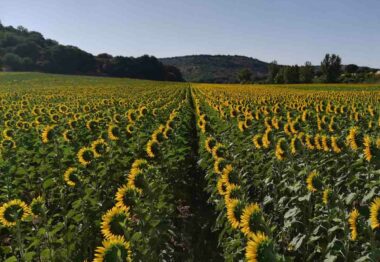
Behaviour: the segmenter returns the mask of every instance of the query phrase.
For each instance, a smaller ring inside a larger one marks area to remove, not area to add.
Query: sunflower
[[[307,134],[305,137],[305,139],[306,145],[309,150],[314,150],[315,148],[315,146],[313,144],[313,140],[311,135]]]
[[[94,156],[94,154],[91,148],[87,147],[83,147],[78,151],[77,156],[79,163],[85,166],[87,166],[93,160]]]
[[[235,184],[239,182],[238,179],[239,181],[238,175],[237,177],[236,171],[235,173],[231,164],[227,164],[222,171],[222,173],[221,178],[226,185],[232,184],[236,183]]]
[[[252,141],[256,148],[259,149],[262,147],[262,135],[260,134],[255,134],[257,135],[253,136]]]
[[[14,140],[10,139],[3,139],[1,142],[1,146],[3,149],[7,149],[16,148],[16,144]]]
[[[325,205],[327,205],[329,201],[330,196],[332,192],[330,192],[332,191],[328,188],[324,190],[322,196],[322,200]]]
[[[69,142],[73,140],[74,132],[71,130],[65,130],[63,133],[63,137],[66,142]]]
[[[131,109],[129,109],[126,114],[127,114],[128,122],[131,124],[135,123],[136,117],[135,110]]]
[[[132,188],[137,190],[138,192],[138,193],[142,194],[145,184],[145,180],[144,173],[141,169],[137,168],[132,168],[129,174],[127,182],[127,185]]]
[[[376,197],[374,201],[371,203],[370,208],[370,221],[371,227],[372,229],[376,229],[380,228],[380,197]]]
[[[264,133],[262,139],[263,148],[269,148],[269,147],[271,143],[271,137],[270,137],[272,130],[271,128],[267,128]]]
[[[258,230],[261,226],[263,217],[262,216],[262,211],[258,204],[256,203],[251,203],[244,208],[243,211],[241,218],[241,231],[248,237],[253,237],[254,232]]]
[[[167,126],[166,127],[164,131],[163,130],[163,135],[165,139],[169,139],[169,138],[173,132],[173,129],[171,127]]]
[[[238,121],[238,127],[241,132],[244,132],[246,130],[246,126],[244,121]]]
[[[223,179],[221,178],[219,178],[217,182],[217,187],[218,193],[222,196],[223,196],[227,193],[227,189],[228,185],[224,183]]]
[[[138,118],[140,118],[147,114],[148,111],[146,106],[141,106],[138,111],[139,111],[139,115]]]
[[[127,136],[129,137],[132,136],[133,133],[135,129],[133,124],[128,124],[126,127]]]
[[[223,170],[226,164],[226,160],[223,158],[217,158],[214,163],[214,172],[217,174],[222,174],[222,170]]]
[[[363,151],[365,158],[368,162],[370,162],[372,158],[371,147],[371,140],[370,136],[366,135],[364,138],[363,144],[364,148]]]
[[[43,144],[44,143],[48,143],[53,137],[53,131],[55,127],[55,125],[47,125],[49,126],[45,126],[43,130],[41,136]]]
[[[306,180],[307,188],[310,192],[315,192],[317,191],[316,184],[316,179],[319,175],[320,174],[316,171],[312,171],[308,176]]]
[[[151,137],[152,140],[156,140],[156,141],[160,142],[164,141],[164,136],[161,130],[161,125],[160,128],[154,131]],[[163,126],[162,126],[163,128],[165,127]]]
[[[348,220],[349,226],[351,231],[350,234],[350,239],[352,240],[356,240],[357,238],[357,220],[359,216],[359,213],[357,209],[356,208],[350,212]]]
[[[276,261],[275,255],[273,251],[273,244],[271,240],[263,233],[262,232],[258,232],[258,233],[253,234],[252,238],[247,242],[245,257],[248,262],[259,262],[272,261]]]
[[[225,152],[226,151],[224,145],[220,143],[216,143],[216,144],[212,149],[212,155],[215,160],[219,158],[223,157],[223,156]]]
[[[98,127],[99,123],[99,121],[92,119],[86,122],[86,128],[91,131],[97,130],[95,129]]]
[[[73,187],[75,186],[77,181],[78,181],[78,175],[76,174],[77,168],[73,167],[69,167],[65,172],[63,177],[65,182],[68,186]]]
[[[158,146],[159,144],[157,140],[149,140],[146,146],[146,150],[148,157],[153,158],[155,158],[157,153],[158,153]]]
[[[108,130],[108,138],[113,141],[119,140],[120,131],[118,126],[112,125],[113,124],[109,125]]]
[[[287,141],[283,138],[280,138],[277,143],[276,146],[275,155],[278,160],[283,160],[285,157],[285,150],[284,145],[286,142]]]
[[[237,229],[240,225],[241,216],[243,208],[243,203],[240,201],[236,199],[232,199],[232,200],[226,203],[227,213],[227,218],[232,228]]]
[[[136,202],[136,199],[140,193],[140,191],[134,187],[128,185],[124,185],[120,187],[119,187],[115,196],[116,204],[117,207],[124,208],[130,208],[130,209],[134,207]]]
[[[121,115],[116,113],[116,114],[113,115],[112,119],[115,123],[119,123],[123,120],[122,119]]]
[[[126,242],[124,238],[119,236],[103,241],[102,246],[96,248],[96,253],[93,262],[105,262],[124,261],[128,261],[128,262],[132,261],[131,257],[131,253],[130,246],[129,242]]]
[[[136,159],[132,164],[132,168],[131,173],[133,169],[144,169],[148,167],[148,163],[147,160],[143,159]]]
[[[330,150],[330,149],[328,145],[328,137],[326,135],[322,135],[321,139],[322,143],[322,147],[325,152],[331,151]]]
[[[314,143],[317,150],[323,150],[323,147],[321,143],[321,136],[320,134],[316,134],[314,137]]]
[[[337,137],[335,136],[331,136],[330,141],[331,139],[331,145],[333,152],[337,153],[341,153],[342,151],[341,147],[339,146]]]
[[[357,126],[353,126],[355,127],[350,128],[349,133],[346,139],[347,143],[350,147],[352,150],[356,151],[358,149],[358,145],[357,140],[358,132],[359,128]]]
[[[212,151],[217,142],[216,141],[214,138],[210,137],[208,137],[205,141],[205,149],[210,153],[212,153]]]
[[[120,207],[114,206],[114,207],[107,211],[102,217],[101,227],[101,231],[103,235],[106,239],[110,239],[117,236],[120,236],[124,238],[124,229],[125,229],[127,225],[126,224],[127,220],[129,220],[130,216],[129,212],[129,208],[125,207]]]
[[[25,221],[27,217],[29,217],[31,213],[30,209],[25,202],[18,199],[14,199],[4,204],[0,207],[0,222],[6,227],[12,227],[16,225],[18,221]]]
[[[14,132],[13,130],[9,128],[5,128],[2,133],[5,140],[6,139],[11,140],[13,138]]]
[[[40,216],[44,214],[45,208],[45,203],[44,199],[40,196],[39,196],[35,198],[34,197],[30,205],[30,209],[32,214],[35,216]]]
[[[109,149],[108,145],[105,141],[105,140],[101,138],[96,140],[91,143],[91,148],[93,152],[95,158],[101,157],[104,154],[109,151]]]

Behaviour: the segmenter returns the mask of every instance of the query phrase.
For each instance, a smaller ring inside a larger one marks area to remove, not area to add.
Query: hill
[[[111,76],[124,77],[154,80],[181,81],[182,77],[179,70],[172,66],[164,66],[156,57],[146,55],[136,58],[132,57],[114,56],[107,54],[100,54],[96,56],[84,51],[77,47],[68,45],[61,45],[56,40],[47,39],[40,33],[35,31],[31,31],[21,26],[15,28],[11,26],[3,26],[0,22],[0,71],[33,71],[64,74],[71,74]]]
[[[177,67],[181,71],[185,81],[198,82],[234,83],[238,81],[237,76],[240,70],[247,68],[253,73],[254,77],[259,78],[265,77],[268,72],[268,63],[252,58],[244,56],[230,55],[191,55],[187,56],[183,56],[168,58],[161,58],[159,59],[163,64]]]

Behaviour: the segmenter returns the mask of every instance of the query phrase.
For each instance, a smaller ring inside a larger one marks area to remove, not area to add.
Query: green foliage
[[[341,58],[338,56],[334,54],[330,55],[331,54],[326,54],[322,62],[321,61],[321,66],[322,78],[324,82],[329,83],[333,83],[338,82],[340,76],[342,64],[341,66]]]
[[[239,78],[240,83],[249,83],[251,80],[252,76],[252,72],[248,69],[243,69],[239,72],[238,76],[238,80]]]
[[[45,39],[40,33],[28,30],[21,26],[15,28],[11,26],[0,26],[0,59],[4,69],[8,71],[38,71],[63,74],[80,74],[103,75],[155,80],[178,81],[183,81],[181,72],[176,68],[172,66],[165,66],[154,57],[145,55],[137,58],[123,57],[113,57],[106,54],[102,54],[96,57],[74,46],[64,46],[53,40]]]

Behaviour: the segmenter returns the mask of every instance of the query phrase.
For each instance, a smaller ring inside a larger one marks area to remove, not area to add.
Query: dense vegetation
[[[0,121],[0,261],[12,262],[21,261],[53,262],[78,261],[110,262],[135,261],[235,261],[259,262],[278,261],[380,261],[380,86],[372,84],[244,85],[225,85],[193,84],[82,76],[64,76],[35,73],[0,73],[0,110],[3,116]]]
[[[243,56],[211,55],[191,55],[189,56],[185,56],[159,59],[162,63],[169,65],[172,65],[180,69],[186,81],[195,82],[233,83],[241,82],[240,81],[237,76],[242,69],[248,69],[253,75],[254,79],[264,79],[268,72],[268,64],[259,60]]]
[[[208,55],[198,55],[167,58],[159,59],[165,64],[172,65],[179,68],[183,74],[185,80],[193,82],[224,83],[259,83],[263,84],[306,83],[335,83],[339,82],[346,83],[350,83],[373,82],[380,81],[380,75],[376,75],[377,70],[367,67],[360,67],[354,64],[346,65],[342,65],[341,60],[339,56],[327,54],[321,62],[321,66],[316,66],[307,61],[303,66],[294,65],[290,66],[286,65],[280,65],[275,61],[268,63],[252,58],[242,56]]]
[[[61,45],[56,41],[49,39],[45,39],[42,34],[34,31],[29,31],[23,27],[3,26],[0,22],[0,67],[5,71],[35,71],[65,74],[81,74],[111,76],[136,78],[141,79],[177,81],[183,81],[182,76],[179,70],[173,66],[165,66],[159,61],[155,57],[146,55],[137,58],[118,56],[114,57],[108,54],[101,54],[94,56],[74,46],[67,46]]]

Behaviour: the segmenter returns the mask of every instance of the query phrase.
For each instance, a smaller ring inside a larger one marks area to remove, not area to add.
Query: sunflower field
[[[380,87],[375,85],[223,85],[174,83],[97,77],[60,76],[34,73],[0,73],[0,195],[0,261],[12,262],[19,261],[232,261],[380,261]]]

